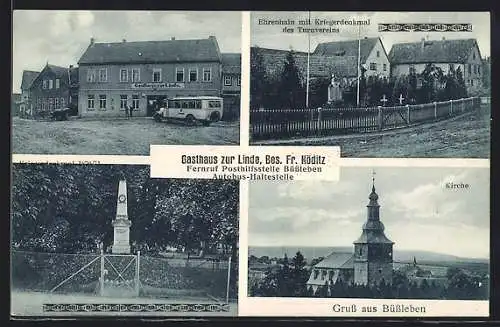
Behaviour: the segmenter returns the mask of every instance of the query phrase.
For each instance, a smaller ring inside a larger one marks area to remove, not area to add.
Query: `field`
[[[102,316],[144,316],[149,317],[192,316],[237,316],[237,304],[234,302],[230,302],[229,312],[131,312],[78,312],[74,313],[56,312],[43,312],[43,304],[73,304],[153,304],[208,304],[216,302],[206,298],[190,298],[186,297],[182,298],[163,299],[143,298],[113,298],[85,295],[80,295],[53,294],[38,292],[25,292],[11,291],[11,315],[14,317],[39,316],[61,316],[65,317],[72,316],[85,316],[89,317]]]
[[[114,155],[149,155],[149,144],[166,145],[232,145],[239,144],[239,122],[218,122],[207,127],[203,126],[187,126],[181,123],[158,123],[149,118],[138,117],[129,120],[122,118],[98,120],[94,119],[73,119],[66,121],[36,121],[13,117],[12,124],[12,153],[21,154],[66,154],[87,155],[91,154]]]
[[[377,133],[370,133],[342,136],[318,138],[266,141],[255,142],[254,144],[269,145],[320,145],[341,146],[341,157],[366,157],[370,158],[379,157],[415,158],[422,157],[455,158],[490,158],[490,105],[482,105],[478,112],[470,113],[447,120],[434,123],[430,123],[403,129]]]

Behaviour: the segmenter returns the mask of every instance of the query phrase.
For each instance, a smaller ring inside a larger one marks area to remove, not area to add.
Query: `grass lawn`
[[[62,317],[75,316],[81,317],[110,316],[147,316],[145,317],[196,316],[200,317],[207,316],[237,316],[237,303],[229,302],[229,312],[129,312],[78,312],[74,313],[64,312],[43,312],[43,304],[68,304],[72,303],[77,304],[174,304],[207,304],[216,302],[207,298],[172,298],[168,299],[138,298],[116,298],[95,296],[78,294],[69,295],[63,294],[52,294],[40,292],[25,292],[11,291],[11,315],[14,317],[41,316],[58,316]]]
[[[490,158],[490,105],[483,105],[479,111],[439,122],[420,125],[413,127],[383,132],[359,134],[344,136],[336,136],[314,139],[315,138],[290,140],[262,141],[252,143],[266,145],[322,145],[341,146],[341,157],[380,158],[394,157],[399,158],[425,158],[429,157],[440,158]]]
[[[239,145],[239,122],[218,122],[207,127],[203,126],[187,126],[183,124],[165,123],[158,123],[149,118],[140,117],[129,120],[121,118],[113,120],[109,119],[103,120],[72,119],[68,121],[36,121],[13,117],[12,124],[12,153],[19,154],[64,154],[87,155],[95,154],[102,155],[149,155],[149,147],[151,145]]]

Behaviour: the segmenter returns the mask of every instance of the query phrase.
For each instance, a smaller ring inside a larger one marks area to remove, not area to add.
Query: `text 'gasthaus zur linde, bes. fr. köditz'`
[[[324,155],[314,154],[305,154],[301,155],[287,154],[282,155],[270,154],[263,155],[251,154],[239,154],[235,155],[181,155],[181,164],[185,166],[186,171],[190,173],[212,173],[214,179],[262,180],[295,180],[295,173],[323,173],[325,167],[328,163],[328,157]]]

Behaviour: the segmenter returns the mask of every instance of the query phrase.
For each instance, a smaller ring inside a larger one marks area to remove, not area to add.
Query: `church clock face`
[[[124,194],[120,194],[118,198],[118,199],[120,203],[124,203],[126,200],[126,196]]]

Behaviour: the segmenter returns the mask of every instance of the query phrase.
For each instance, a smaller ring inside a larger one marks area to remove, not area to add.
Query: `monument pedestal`
[[[114,229],[114,242],[112,246],[112,254],[130,254],[129,229],[130,231],[131,222],[130,220],[121,218],[117,218],[112,222]]]

